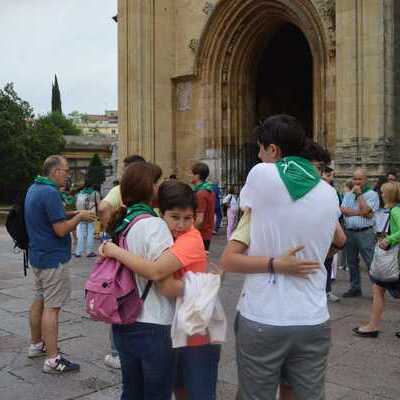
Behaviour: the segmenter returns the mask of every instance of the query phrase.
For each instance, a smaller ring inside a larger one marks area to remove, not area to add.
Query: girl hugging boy
[[[162,183],[158,190],[158,204],[162,218],[168,227],[174,241],[172,245],[161,253],[157,259],[151,259],[143,253],[127,251],[110,242],[105,242],[100,249],[100,254],[117,259],[125,266],[143,278],[157,282],[151,288],[164,298],[174,298],[183,295],[184,286],[183,279],[185,273],[190,271],[203,273],[207,272],[207,257],[202,238],[200,232],[193,226],[195,218],[196,204],[196,197],[189,185],[173,180]],[[206,334],[188,337],[186,347],[182,347],[174,351],[177,364],[175,380],[175,396],[177,400],[189,399],[194,400],[216,400],[216,389],[218,366],[220,355],[220,345],[210,343],[210,337]],[[117,347],[120,354],[122,367],[124,392],[129,382],[131,396],[121,397],[125,399],[148,399],[153,398],[169,400],[171,395],[166,392],[165,397],[151,397],[146,394],[146,371],[144,367],[144,360],[137,354],[136,361],[132,363],[132,354],[129,358],[124,356],[124,346],[118,346],[121,341],[117,337]],[[150,224],[150,219],[154,219],[154,224],[160,224],[160,218],[149,218],[136,223],[134,227],[138,226],[143,223]],[[168,374],[176,368],[173,362],[169,367]],[[159,381],[165,380],[165,376],[160,372]],[[155,237],[141,238],[139,239],[153,241]],[[141,369],[142,378],[134,371]],[[141,386],[141,392],[134,391]],[[158,314],[155,309],[153,315]]]

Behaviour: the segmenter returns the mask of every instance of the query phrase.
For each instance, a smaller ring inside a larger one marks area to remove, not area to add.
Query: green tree
[[[105,179],[105,168],[100,158],[97,153],[95,153],[90,161],[88,169],[87,178],[87,183],[90,185],[100,186],[104,181]]]
[[[57,78],[57,75],[55,75],[55,80],[53,84],[52,85],[52,94],[51,105],[52,105],[51,109],[52,113],[57,113],[55,112],[62,114],[61,96]]]
[[[19,98],[11,82],[2,89],[0,89],[0,197],[4,200],[12,201],[17,191],[21,190],[29,184],[34,176],[40,172],[42,164],[46,157],[52,154],[57,154],[61,152],[65,145],[62,131],[51,124],[46,124],[40,120],[33,120],[33,111],[29,103]]]
[[[79,135],[82,133],[80,128],[76,127],[72,121],[64,116],[64,115],[58,112],[52,112],[40,118],[45,120],[52,125],[57,128],[60,129],[63,135],[72,135],[74,136]]]

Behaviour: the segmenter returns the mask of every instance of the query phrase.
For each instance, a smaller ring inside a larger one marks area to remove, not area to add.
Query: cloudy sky
[[[102,113],[107,109],[117,109],[117,25],[111,18],[117,11],[117,0],[0,0],[0,88],[8,82],[14,82],[15,88],[19,96],[30,103],[37,115],[49,112],[51,101],[51,85],[56,72],[61,92],[63,112],[67,114],[74,110],[90,113]]]

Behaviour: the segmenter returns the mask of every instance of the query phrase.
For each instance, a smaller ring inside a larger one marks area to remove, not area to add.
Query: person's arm
[[[373,218],[374,215],[373,210],[369,204],[367,202],[363,194],[359,194],[357,198],[357,202],[359,207],[359,215],[365,218]]]
[[[332,257],[339,251],[343,249],[346,243],[347,239],[342,227],[338,221],[337,223],[334,235],[331,246],[328,253],[327,257]]]
[[[103,227],[107,227],[113,216],[116,211],[108,201],[103,200],[99,202],[98,211],[98,215],[100,220]]]
[[[78,212],[75,216],[70,219],[66,220],[66,219],[53,223],[52,226],[55,233],[58,237],[63,237],[67,234],[75,230],[76,227],[81,221],[94,222],[96,218],[95,214],[87,210],[83,210]]]
[[[170,251],[166,251],[155,261],[150,261],[140,256],[134,254],[122,248],[111,242],[104,242],[99,249],[99,254],[107,257],[114,258],[121,262],[126,267],[145,278],[154,281],[160,281],[181,268],[182,268],[181,262]]]
[[[391,235],[387,236],[379,242],[379,246],[384,249],[388,249],[390,246],[394,246],[400,243],[400,229],[397,231],[392,233]],[[400,208],[395,208],[391,210],[390,217],[392,219],[395,221],[397,226],[400,227]]]
[[[247,250],[247,246],[240,242],[231,239],[226,246],[220,261],[221,265],[226,272],[245,273],[249,274],[266,273],[270,257],[260,256],[248,256],[243,253]],[[273,267],[276,273],[290,275],[305,278],[310,274],[315,272],[320,269],[320,263],[296,258],[296,253],[304,249],[304,246],[299,246],[288,251],[286,255],[279,257],[273,259]]]
[[[100,201],[98,208],[98,215],[103,226],[103,227],[107,228],[110,222],[114,217],[116,213],[118,213],[122,206],[121,195],[120,190],[120,186],[116,186],[110,190],[110,191],[104,199]]]
[[[197,204],[196,217],[194,225],[196,229],[200,229],[203,227],[204,221],[205,212],[207,207],[207,200],[202,191],[198,192],[197,192],[196,196],[197,200]]]
[[[166,297],[173,298],[184,295],[183,294],[184,288],[184,284],[182,280],[180,279],[175,278],[174,275],[171,275],[166,278],[158,282],[157,283],[160,293]]]

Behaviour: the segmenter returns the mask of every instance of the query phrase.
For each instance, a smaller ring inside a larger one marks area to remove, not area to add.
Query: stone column
[[[118,69],[119,75],[119,145],[120,163],[127,154],[140,154],[147,160],[154,161],[155,132],[154,127],[154,33],[154,0],[118,0],[118,41],[119,65]]]
[[[350,176],[356,165],[366,167],[371,176],[380,174],[384,168],[385,162],[384,140],[385,136],[385,67],[385,2],[373,0],[336,0],[336,42],[337,46],[336,57],[337,62],[336,67],[337,101],[336,132],[337,143],[336,150],[336,162],[338,175]]]

